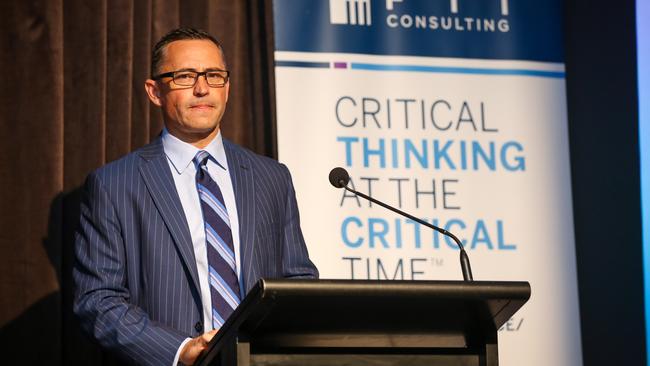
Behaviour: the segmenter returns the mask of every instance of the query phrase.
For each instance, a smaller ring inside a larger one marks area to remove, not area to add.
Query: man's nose
[[[203,74],[198,76],[196,82],[194,86],[194,95],[200,96],[208,94],[210,88],[207,82],[207,75]]]

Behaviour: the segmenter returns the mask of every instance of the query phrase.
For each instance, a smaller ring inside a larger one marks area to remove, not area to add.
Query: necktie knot
[[[195,156],[193,160],[194,160],[198,167],[202,168],[206,166],[207,162],[211,155],[207,151],[203,150],[200,150]]]

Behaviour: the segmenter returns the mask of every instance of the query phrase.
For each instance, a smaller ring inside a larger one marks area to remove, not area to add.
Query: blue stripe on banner
[[[496,75],[504,75],[527,76],[555,78],[565,78],[565,72],[548,71],[524,69],[510,69],[455,67],[432,66],[412,65],[393,65],[381,64],[359,63],[351,63],[351,69],[361,70],[382,71],[397,71],[420,72],[440,73],[463,74]]]
[[[280,67],[292,67],[315,68],[329,68],[330,66],[329,62],[318,62],[296,61],[279,61],[275,60],[275,66]]]

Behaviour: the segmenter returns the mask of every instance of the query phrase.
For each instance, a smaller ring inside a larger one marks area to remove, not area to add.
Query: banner
[[[330,185],[327,176],[332,167],[341,166],[349,171],[353,187],[449,231],[460,237],[471,259],[475,280],[518,280],[531,282],[532,298],[499,332],[501,365],[577,365],[582,364],[573,232],[567,122],[560,1],[531,2],[520,0],[274,0],[276,83],[279,159],[291,169],[298,198],[302,225],[309,251],[323,278],[433,280],[462,280],[457,248],[451,239]]]

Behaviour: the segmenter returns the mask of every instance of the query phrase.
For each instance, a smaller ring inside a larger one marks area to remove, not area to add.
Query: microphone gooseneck
[[[332,185],[337,188],[342,188],[376,204],[419,223],[449,237],[454,241],[460,250],[460,261],[463,277],[465,281],[473,281],[473,277],[469,258],[460,240],[453,234],[446,230],[431,224],[405,212],[384,203],[365,194],[348,187],[347,185],[350,179],[348,172],[343,167],[336,167],[330,171],[329,180]]]

